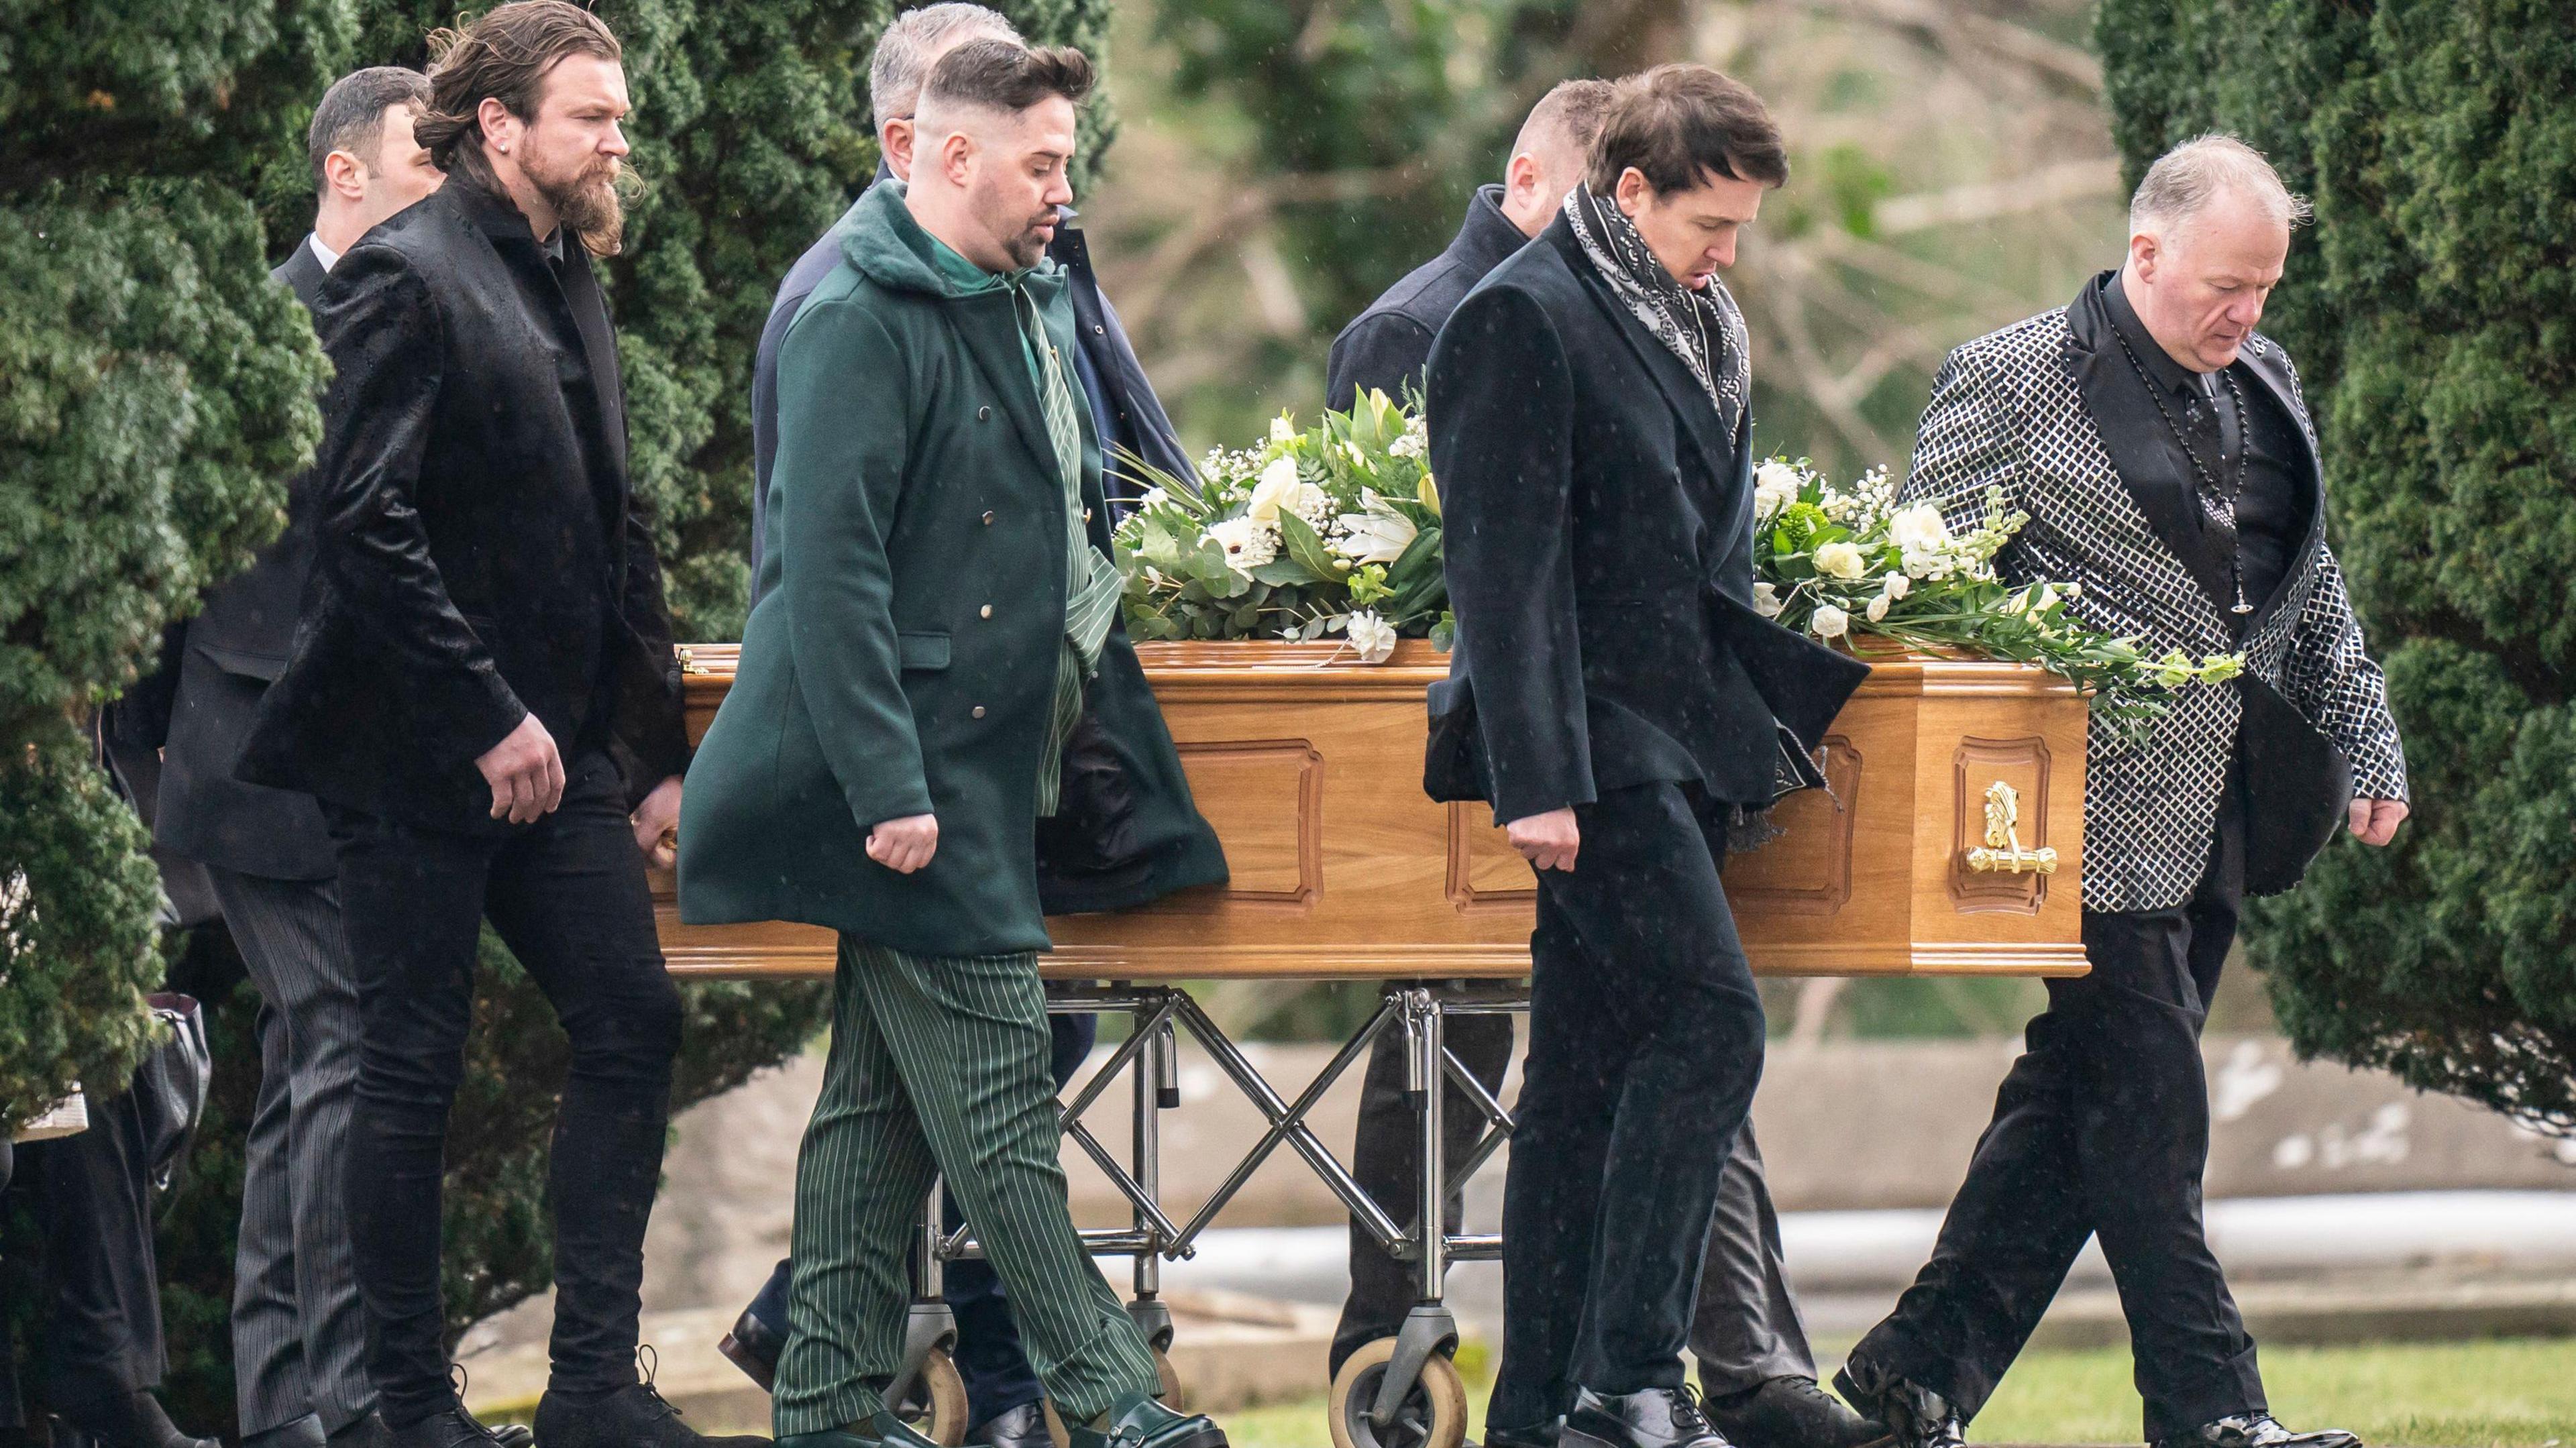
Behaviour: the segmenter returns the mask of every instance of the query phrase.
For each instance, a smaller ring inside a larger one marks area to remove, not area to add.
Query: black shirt
[[[2245,600],[2258,611],[2280,586],[2307,531],[2308,492],[2298,481],[2305,464],[2303,443],[2296,426],[2265,383],[2240,360],[2221,374],[2204,374],[2182,366],[2156,342],[2126,296],[2117,271],[2104,285],[2109,316],[2164,404],[2164,418],[2149,410],[2123,419],[2104,419],[2106,425],[2146,428],[2147,434],[2122,440],[2131,448],[2168,454],[2174,472],[2201,493],[2200,469],[2234,492],[2235,565]],[[2226,524],[2203,499],[2196,499],[2191,512],[2214,547],[2223,542]],[[2185,435],[2177,440],[2165,417]],[[2187,438],[2192,458],[2181,451]]]

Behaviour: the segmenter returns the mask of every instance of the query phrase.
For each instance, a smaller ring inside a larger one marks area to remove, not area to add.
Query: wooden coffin
[[[1147,644],[1138,649],[1203,811],[1226,848],[1232,881],[1129,913],[1052,919],[1051,978],[1145,980],[1221,977],[1512,977],[1527,971],[1536,882],[1482,805],[1438,805],[1422,794],[1426,687],[1446,673],[1444,655],[1408,640],[1386,664],[1360,665],[1334,646],[1261,643]],[[2084,970],[2078,918],[2086,705],[2069,685],[2034,668],[1970,659],[1886,657],[1836,722],[1822,756],[1830,790],[1795,795],[1775,814],[1783,836],[1728,865],[1727,888],[1754,969],[1767,974],[2073,974]],[[827,974],[834,959],[829,932],[787,924],[695,928],[679,924],[669,875],[655,879],[662,942],[675,972],[712,974]],[[686,676],[691,737],[701,736],[734,672],[733,646],[695,646]]]

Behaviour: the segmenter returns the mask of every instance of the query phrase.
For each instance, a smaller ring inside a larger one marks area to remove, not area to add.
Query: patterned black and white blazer
[[[2139,477],[2160,467],[2142,458],[2115,458],[2088,399],[2104,386],[2130,384],[2096,278],[2074,302],[1957,347],[1935,380],[1903,498],[1936,503],[1953,532],[1981,525],[1993,486],[2031,520],[1996,560],[2009,582],[2040,578],[2082,586],[2070,609],[2094,628],[2137,640],[2148,653],[2243,654],[2248,682],[2187,686],[2144,744],[2128,747],[2099,724],[2089,737],[2082,895],[2087,910],[2142,912],[2187,901],[2203,875],[2248,693],[2260,682],[2297,711],[2349,766],[2351,793],[2374,800],[2407,798],[2405,760],[2379,668],[2366,654],[2340,569],[2326,542],[2316,439],[2293,366],[2282,349],[2257,333],[2239,355],[2296,420],[2308,448],[2309,536],[2279,588],[2239,638],[2198,532],[2188,480]],[[2294,882],[2305,858],[2269,873]]]

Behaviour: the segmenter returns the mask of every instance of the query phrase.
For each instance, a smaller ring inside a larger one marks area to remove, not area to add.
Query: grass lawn
[[[2264,1375],[2274,1409],[2294,1429],[2333,1425],[2357,1431],[2374,1448],[2576,1448],[2576,1339],[2512,1339],[2481,1342],[2350,1347],[2275,1347],[2262,1350]],[[2021,1359],[1972,1429],[1980,1443],[2131,1444],[2139,1442],[2140,1410],[2125,1348],[2096,1351],[2032,1353]],[[1326,1448],[1329,1440],[1320,1400],[1238,1411],[1222,1416],[1234,1448]],[[1485,1385],[1471,1389],[1471,1407],[1480,1418]]]

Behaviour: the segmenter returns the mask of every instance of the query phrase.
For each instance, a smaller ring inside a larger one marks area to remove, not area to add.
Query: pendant
[[[2236,615],[2246,615],[2253,612],[2251,605],[2241,599],[2232,605],[2230,612]]]

